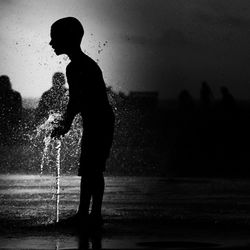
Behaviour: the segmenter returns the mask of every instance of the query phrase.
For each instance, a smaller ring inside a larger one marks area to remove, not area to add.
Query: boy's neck
[[[79,48],[75,48],[68,52],[67,54],[71,61],[76,59],[79,55],[83,54],[83,53],[80,47]]]

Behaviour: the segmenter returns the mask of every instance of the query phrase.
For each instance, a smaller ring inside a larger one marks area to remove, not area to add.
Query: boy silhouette
[[[81,154],[78,175],[81,176],[80,193],[80,201],[78,211],[76,215],[69,219],[72,223],[76,222],[81,224],[102,225],[103,222],[101,212],[102,203],[104,191],[104,179],[103,172],[105,168],[106,161],[109,156],[110,149],[112,144],[114,127],[114,115],[107,96],[105,84],[101,70],[95,61],[82,52],[80,45],[84,34],[84,30],[79,20],[73,17],[68,17],[57,20],[51,27],[51,39],[50,44],[57,55],[66,54],[71,61],[66,68],[66,75],[69,87],[69,101],[64,115],[61,124],[53,130],[51,136],[57,138],[66,134],[69,130],[76,114],[80,113],[83,121],[83,132],[81,144]],[[89,208],[92,197],[92,205],[91,212],[89,215]]]

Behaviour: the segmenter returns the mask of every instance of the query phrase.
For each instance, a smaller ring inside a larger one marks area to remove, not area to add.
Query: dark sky
[[[57,19],[66,16],[75,16],[81,20],[86,31],[82,46],[102,67],[107,84],[112,86],[118,91],[145,90],[152,90],[159,91],[162,98],[175,98],[181,89],[185,88],[191,91],[194,96],[198,97],[201,80],[207,80],[218,98],[220,85],[227,85],[236,98],[248,99],[250,95],[250,45],[250,1],[246,0],[116,0],[106,0],[102,1],[94,0],[28,1],[24,0],[16,1],[0,1],[1,10],[0,37],[1,41],[0,50],[4,59],[0,64],[0,72],[9,74],[13,82],[13,86],[25,96],[38,96],[49,87],[52,72],[59,70],[64,70],[67,60],[55,58],[48,45],[50,24]],[[15,62],[26,61],[26,63],[20,65]],[[29,87],[35,82],[36,88]],[[101,46],[101,53],[97,52]],[[106,40],[108,45],[103,46]],[[41,83],[36,79],[42,79]]]
[[[139,1],[134,10],[129,11],[134,14],[135,25],[129,24],[125,29],[130,30],[130,35],[127,42],[138,46],[138,50],[136,54],[138,65],[134,66],[141,72],[145,70],[143,74],[138,74],[138,82],[147,84],[151,87],[158,86],[162,94],[169,97],[175,96],[180,89],[185,88],[191,90],[193,94],[198,94],[201,80],[206,80],[210,83],[214,90],[218,94],[219,85],[227,85],[238,98],[248,98],[250,94],[249,78],[250,78],[249,70],[250,56],[249,58],[250,24],[250,20],[248,16],[250,8],[250,2],[246,1],[207,1],[203,0],[191,1],[180,0],[178,1]],[[140,9],[142,14],[136,17],[136,15]],[[126,35],[122,38],[126,41]]]

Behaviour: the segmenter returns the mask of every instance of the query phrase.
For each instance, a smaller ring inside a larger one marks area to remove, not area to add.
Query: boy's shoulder
[[[91,58],[85,54],[83,52],[83,54],[79,56],[76,60],[70,62],[67,67],[67,70],[73,70],[73,71],[77,70],[83,71],[81,70],[88,71],[93,71],[100,70],[100,69],[97,63]]]

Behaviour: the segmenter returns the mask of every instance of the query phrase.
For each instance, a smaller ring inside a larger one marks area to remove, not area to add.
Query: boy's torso
[[[72,61],[67,67],[66,73],[69,87],[70,98],[74,99],[74,103],[76,103],[77,108],[82,115],[84,120],[94,123],[98,120],[103,120],[110,113],[111,107],[110,107],[107,95],[105,83],[102,74],[102,72],[97,63],[86,55],[82,54],[76,60]]]

